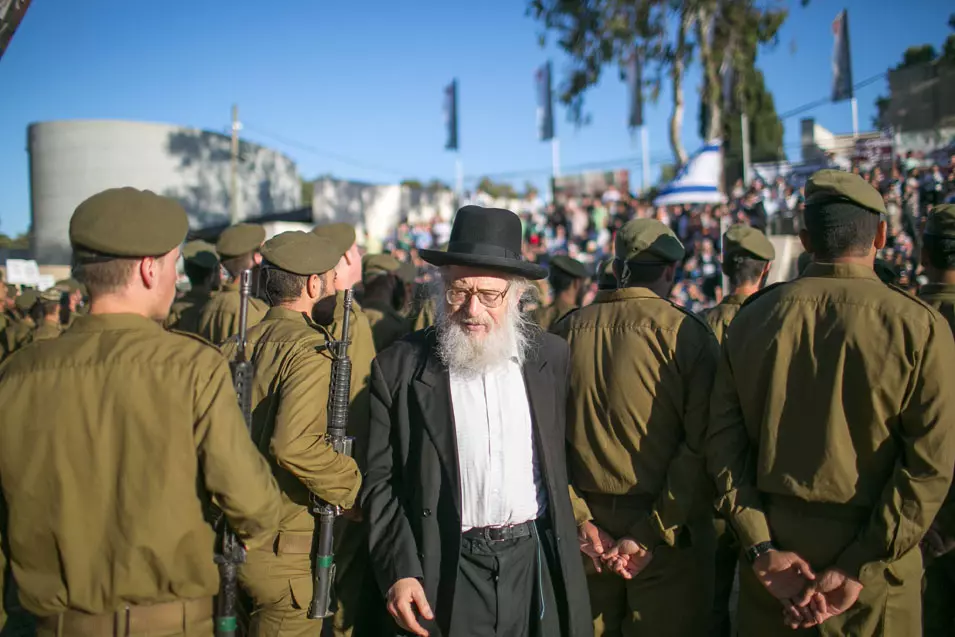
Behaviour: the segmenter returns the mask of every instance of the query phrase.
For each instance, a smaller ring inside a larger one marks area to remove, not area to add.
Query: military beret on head
[[[551,269],[555,268],[575,278],[588,278],[587,268],[580,262],[568,256],[562,255],[558,255],[551,258],[550,263]]]
[[[771,261],[775,258],[775,251],[771,242],[762,231],[744,224],[735,224],[728,229],[723,238],[723,252],[725,257],[731,257],[742,253],[746,253],[760,260]]]
[[[106,190],[88,198],[77,207],[70,221],[69,238],[75,252],[81,256],[85,253],[128,258],[152,257],[164,255],[178,246],[183,240],[188,230],[188,218],[181,205],[173,199],[150,192],[127,187]]]
[[[315,235],[331,240],[340,258],[343,255],[356,243],[356,232],[352,225],[345,223],[332,223],[323,225],[316,226],[312,231]]]
[[[201,240],[197,240],[186,243],[182,249],[182,254],[184,262],[209,270],[214,270],[219,264],[219,260],[215,252],[215,248],[207,242]]]
[[[52,287],[40,292],[39,297],[40,300],[46,302],[60,302],[63,292],[63,291],[55,287]]]
[[[685,250],[683,245],[668,226],[654,219],[634,219],[625,224],[617,233],[615,240],[615,257],[624,261],[633,262],[656,263],[674,263],[682,260],[685,255]]]
[[[54,284],[57,289],[71,293],[84,290],[86,288],[80,282],[73,278],[68,278],[66,279],[59,280]]]
[[[394,257],[388,254],[373,254],[367,255],[363,259],[363,278],[367,279],[384,274],[397,273],[402,264]]]
[[[858,175],[839,170],[825,169],[815,172],[809,179],[805,188],[806,205],[810,207],[822,206],[828,203],[847,202],[862,207],[875,214],[886,214],[883,197],[875,188]]]
[[[224,259],[232,258],[252,253],[260,249],[265,238],[265,229],[257,224],[241,223],[230,227],[223,231],[219,237],[215,247],[216,252]]]
[[[33,289],[23,289],[15,301],[15,307],[20,310],[25,312],[30,310],[39,298],[39,293]]]
[[[334,268],[340,259],[333,243],[328,239],[319,237],[312,233],[300,231],[289,231],[278,234],[263,245],[261,251],[263,258],[273,266],[285,271],[304,276],[315,274],[322,274]]]
[[[944,204],[935,207],[927,220],[924,234],[929,236],[950,237],[955,238],[955,204]]]

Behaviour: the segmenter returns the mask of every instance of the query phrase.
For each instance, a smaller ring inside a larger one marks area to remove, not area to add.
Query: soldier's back
[[[197,493],[198,473],[197,447],[207,432],[210,406],[230,385],[227,364],[216,350],[194,339],[166,332],[156,322],[136,314],[84,316],[57,339],[37,341],[0,366],[0,400],[5,408],[5,420],[0,430],[0,467],[9,509],[17,513],[9,518],[8,539],[19,566],[16,575],[24,607],[39,616],[50,616],[69,608],[91,613],[109,612],[125,603],[157,603],[179,599],[210,597],[218,588],[218,574],[212,560],[213,531],[204,518]]]
[[[955,285],[951,284],[931,283],[924,286],[919,292],[918,297],[939,311],[949,324],[955,334]]]
[[[723,337],[727,328],[737,314],[744,300],[744,298],[733,295],[725,298],[722,302],[715,306],[702,311],[698,314],[707,324],[713,332],[719,342],[722,343]]]
[[[173,303],[165,323],[166,327],[180,331],[199,335],[200,330],[200,321],[204,308],[210,301],[213,295],[206,291],[190,291],[181,299]]]
[[[199,313],[197,329],[196,334],[215,344],[221,344],[238,333],[240,300],[240,294],[236,283],[228,283],[206,303]],[[248,325],[252,326],[258,323],[264,316],[268,308],[265,303],[258,299],[250,298],[248,306]]]

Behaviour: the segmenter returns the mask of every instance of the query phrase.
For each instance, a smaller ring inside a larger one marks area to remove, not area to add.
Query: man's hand
[[[590,521],[587,521],[578,526],[578,539],[580,550],[592,559],[595,568],[598,573],[602,572],[602,563],[601,556],[614,545],[614,540],[611,536]]]
[[[955,537],[945,535],[937,524],[933,523],[923,539],[922,543],[923,551],[932,557],[940,557],[955,549]]]
[[[857,600],[863,588],[862,583],[836,568],[829,568],[822,572],[816,581],[810,585],[793,607],[787,607],[784,611],[784,623],[793,629],[810,627],[821,623],[848,610]],[[811,619],[806,619],[805,607],[810,610]]]
[[[386,608],[401,628],[421,637],[428,637],[428,632],[419,623],[416,616],[415,607],[422,617],[428,620],[433,620],[434,616],[425,596],[421,583],[415,578],[403,578],[394,583],[388,592]]]
[[[645,549],[635,540],[627,536],[617,541],[615,545],[602,556],[603,561],[608,564],[615,573],[628,580],[636,576],[648,566],[653,558],[653,554]]]
[[[760,583],[776,598],[784,602],[800,595],[805,590],[808,583],[816,579],[811,567],[804,559],[794,552],[771,550],[757,557],[752,567]]]

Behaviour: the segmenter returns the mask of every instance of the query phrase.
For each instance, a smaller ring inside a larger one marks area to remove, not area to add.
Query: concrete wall
[[[74,120],[31,124],[28,130],[32,204],[33,253],[39,263],[69,263],[68,224],[75,207],[86,198],[107,188],[129,186],[145,189],[176,198],[187,210],[192,228],[228,222],[229,209],[231,140],[227,135],[163,124],[101,120]],[[238,171],[239,218],[296,208],[300,204],[301,190],[297,168],[291,159],[273,150],[245,142],[240,145],[240,159]]]

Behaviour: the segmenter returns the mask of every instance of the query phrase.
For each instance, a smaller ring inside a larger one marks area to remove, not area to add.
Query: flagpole
[[[649,148],[649,139],[648,128],[646,124],[641,126],[641,151],[642,173],[642,184],[643,192],[647,192],[650,187],[650,171]]]
[[[460,150],[455,153],[455,191],[457,195],[459,207],[464,205],[463,198],[463,184],[464,180],[463,175],[463,165],[460,154]]]
[[[853,129],[853,137],[857,139],[859,135],[858,114],[857,99],[853,96],[851,99],[852,123]]]
[[[744,186],[749,187],[751,180],[750,148],[749,131],[749,119],[745,111],[741,113],[741,127],[743,171]]]
[[[552,174],[555,179],[560,177],[560,159],[559,140],[556,136],[551,139],[552,153]]]

